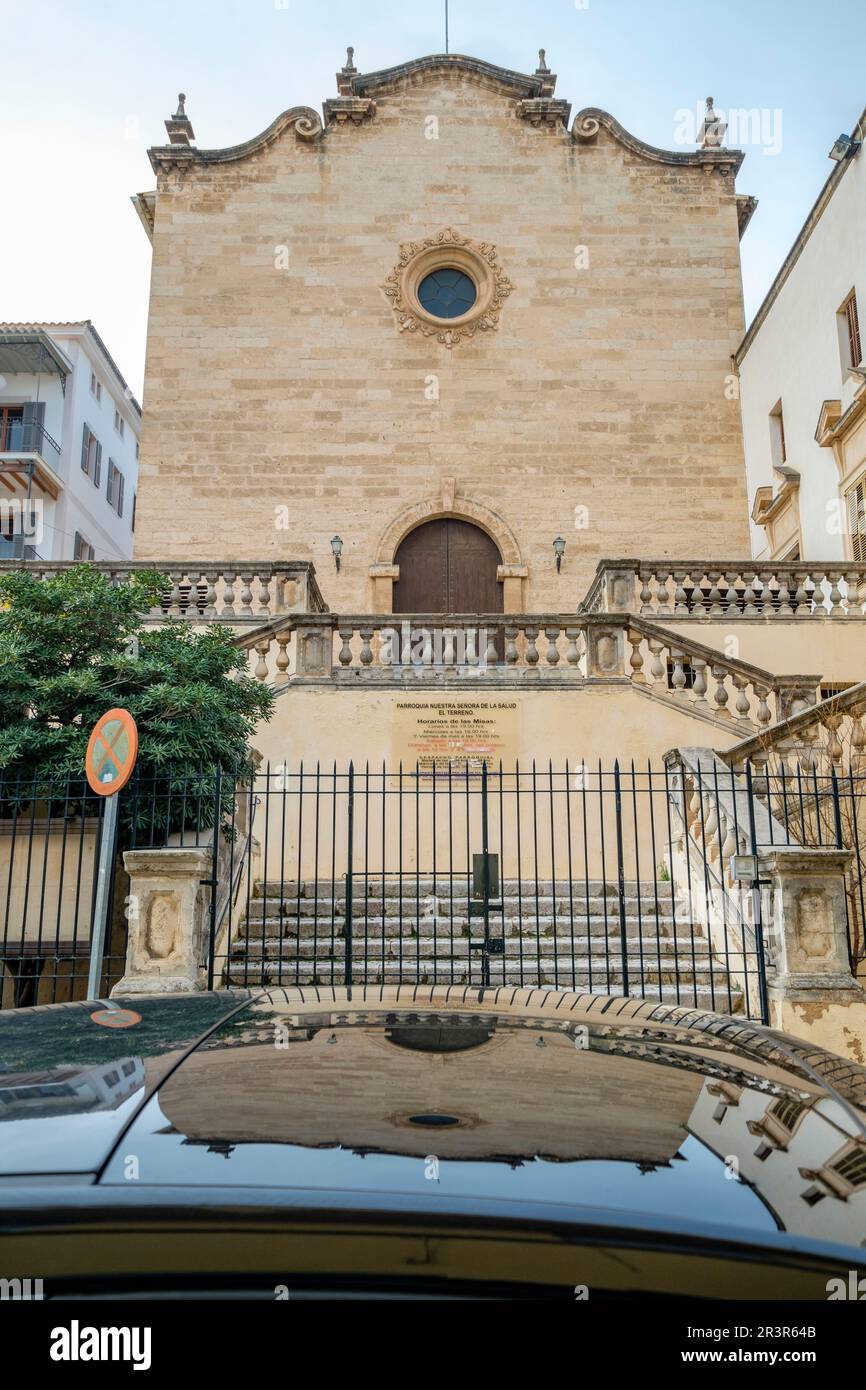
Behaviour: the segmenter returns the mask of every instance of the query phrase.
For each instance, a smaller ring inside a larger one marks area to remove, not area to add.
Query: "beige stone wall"
[[[725,379],[743,327],[735,193],[730,174],[654,162],[600,130],[596,143],[577,144],[563,128],[537,128],[518,117],[516,100],[486,79],[456,70],[417,74],[378,96],[374,121],[328,128],[322,140],[301,142],[291,128],[254,155],[159,177],[136,541],[138,558],[313,558],[331,607],[350,612],[372,607],[371,564],[394,558],[379,552],[379,540],[401,512],[431,498],[442,513],[442,478],[456,479],[455,515],[470,498],[512,533],[529,575],[523,600],[527,609],[571,609],[582,595],[599,556],[648,552],[666,557],[702,548],[717,554],[748,553],[748,530],[738,402],[725,399]],[[497,328],[449,349],[418,333],[402,333],[382,288],[403,243],[449,228],[495,246],[512,287]],[[551,546],[558,532],[569,541],[563,574],[556,576]],[[343,573],[335,575],[328,544],[337,532],[345,541]],[[575,530],[575,506],[589,508],[589,529]],[[589,247],[589,269],[575,269],[575,247]],[[425,119],[438,117],[439,140],[425,139]],[[429,376],[438,377],[439,401],[424,398]],[[276,529],[275,508],[288,507],[288,529]],[[289,248],[288,270],[274,268],[280,246]]]

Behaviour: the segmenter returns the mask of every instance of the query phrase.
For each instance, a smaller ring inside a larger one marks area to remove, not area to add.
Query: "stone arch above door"
[[[471,498],[453,495],[443,480],[443,496],[429,498],[404,509],[392,520],[380,537],[374,563],[370,569],[373,594],[373,605],[375,613],[391,613],[393,585],[400,575],[395,559],[399,546],[409,533],[426,521],[447,518],[463,520],[479,527],[488,534],[498,547],[502,560],[498,577],[503,583],[504,609],[506,613],[523,611],[523,582],[529,573],[522,560],[518,543],[512,530],[498,513]]]

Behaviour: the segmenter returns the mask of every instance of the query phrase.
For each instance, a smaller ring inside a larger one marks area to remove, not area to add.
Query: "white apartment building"
[[[131,559],[133,551],[141,408],[90,320],[76,323],[0,323],[0,558],[79,559]]]
[[[866,111],[849,136],[840,136],[832,149],[833,170],[734,358],[739,371],[754,558],[763,560],[866,561],[866,175]]]

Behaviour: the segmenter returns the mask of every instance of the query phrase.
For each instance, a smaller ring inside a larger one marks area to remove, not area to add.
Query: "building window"
[[[102,450],[101,445],[86,423],[83,428],[83,435],[81,465],[82,470],[88,475],[95,486],[99,488],[101,476],[101,456]]]
[[[440,268],[427,275],[418,286],[418,300],[428,314],[441,319],[454,319],[468,313],[477,301],[477,290],[475,284],[467,274],[455,268]]]
[[[120,518],[123,514],[124,480],[123,475],[112,459],[108,460],[107,499],[109,506],[114,509]]]
[[[114,427],[121,437],[124,435],[125,423],[123,418],[118,410],[116,408],[114,418]]]
[[[770,414],[771,453],[773,468],[783,467],[787,461],[787,452],[784,419],[781,399],[774,407]]]
[[[99,403],[101,402],[102,389],[102,385],[94,372],[92,372],[90,382],[90,390],[96,401]]]
[[[140,445],[138,441],[136,441],[135,448],[135,457],[138,462],[140,455]]]
[[[838,1174],[854,1189],[866,1187],[866,1147],[852,1147],[848,1152],[829,1165],[830,1169]]]
[[[848,524],[851,537],[852,557],[855,561],[861,562],[866,561],[866,478],[862,480],[846,493]]]
[[[852,291],[842,306],[837,317],[839,327],[840,347],[843,370],[848,371],[860,367],[863,359],[856,292]]]
[[[95,554],[93,546],[77,531],[74,538],[74,560],[80,562],[89,562],[93,561]]]

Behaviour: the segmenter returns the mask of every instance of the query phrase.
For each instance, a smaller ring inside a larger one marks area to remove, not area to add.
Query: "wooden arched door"
[[[443,518],[424,523],[408,534],[399,546],[395,559],[401,573],[394,587],[393,613],[446,614],[491,614],[503,612],[503,586],[497,579],[497,570],[501,562],[499,550],[489,535],[473,524],[453,518]]]

